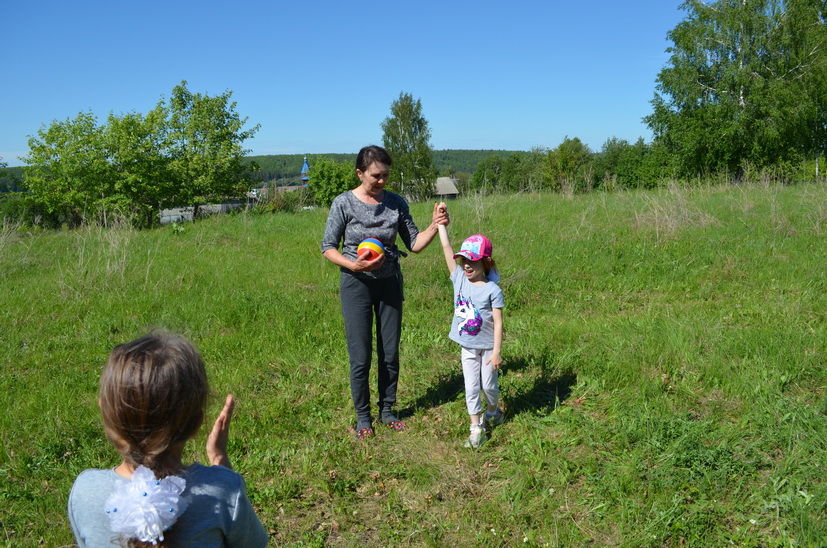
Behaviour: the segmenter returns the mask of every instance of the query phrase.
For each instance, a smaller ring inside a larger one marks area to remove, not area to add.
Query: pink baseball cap
[[[464,240],[459,251],[454,254],[454,258],[463,257],[472,261],[477,261],[485,257],[491,257],[493,249],[491,241],[485,235],[477,234],[469,237]]]

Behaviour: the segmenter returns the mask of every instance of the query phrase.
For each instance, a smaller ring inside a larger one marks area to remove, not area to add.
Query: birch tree
[[[658,74],[652,114],[645,118],[657,141],[671,152],[684,176],[724,170],[737,175],[746,165],[763,166],[814,156],[823,151],[827,134],[827,27],[825,23],[826,2],[822,0],[687,0],[681,6],[688,16],[667,35],[673,43],[669,64]]]
[[[383,138],[383,146],[389,153],[393,161],[392,170],[392,180],[401,184],[401,193],[418,200],[432,196],[435,179],[435,171],[432,165],[432,151],[430,143],[431,134],[428,123],[422,114],[422,105],[419,99],[414,100],[412,94],[401,92],[398,98],[391,106],[391,115],[382,122]]]

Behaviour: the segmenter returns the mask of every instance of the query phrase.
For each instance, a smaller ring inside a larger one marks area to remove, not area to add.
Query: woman
[[[335,197],[331,206],[321,246],[322,253],[330,261],[340,267],[340,296],[350,363],[350,384],[356,415],[356,438],[364,439],[373,435],[369,382],[372,341],[373,319],[376,318],[376,339],[378,366],[379,414],[381,422],[397,432],[406,426],[394,413],[399,369],[399,346],[402,314],[403,286],[399,257],[405,254],[396,247],[397,235],[411,252],[419,253],[436,237],[438,224],[448,224],[447,212],[438,209],[435,203],[431,224],[421,233],[410,216],[408,205],[402,197],[385,189],[392,160],[386,150],[377,146],[368,146],[361,149],[356,158],[356,174],[360,181],[359,187]],[[357,245],[367,237],[377,238],[384,246],[386,252],[371,260],[357,256]]]

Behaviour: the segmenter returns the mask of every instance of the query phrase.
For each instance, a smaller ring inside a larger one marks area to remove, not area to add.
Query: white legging
[[[461,361],[463,370],[467,408],[470,415],[476,415],[482,412],[483,408],[480,396],[480,390],[484,393],[488,406],[497,406],[499,397],[498,372],[488,362],[494,349],[472,349],[461,346]]]

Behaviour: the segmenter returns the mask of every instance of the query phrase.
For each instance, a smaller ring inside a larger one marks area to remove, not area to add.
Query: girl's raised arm
[[[457,264],[454,258],[454,252],[452,247],[448,238],[447,229],[445,225],[439,224],[437,226],[442,249],[446,264],[450,273],[453,274]],[[447,213],[447,205],[443,202],[438,205],[442,211]]]

